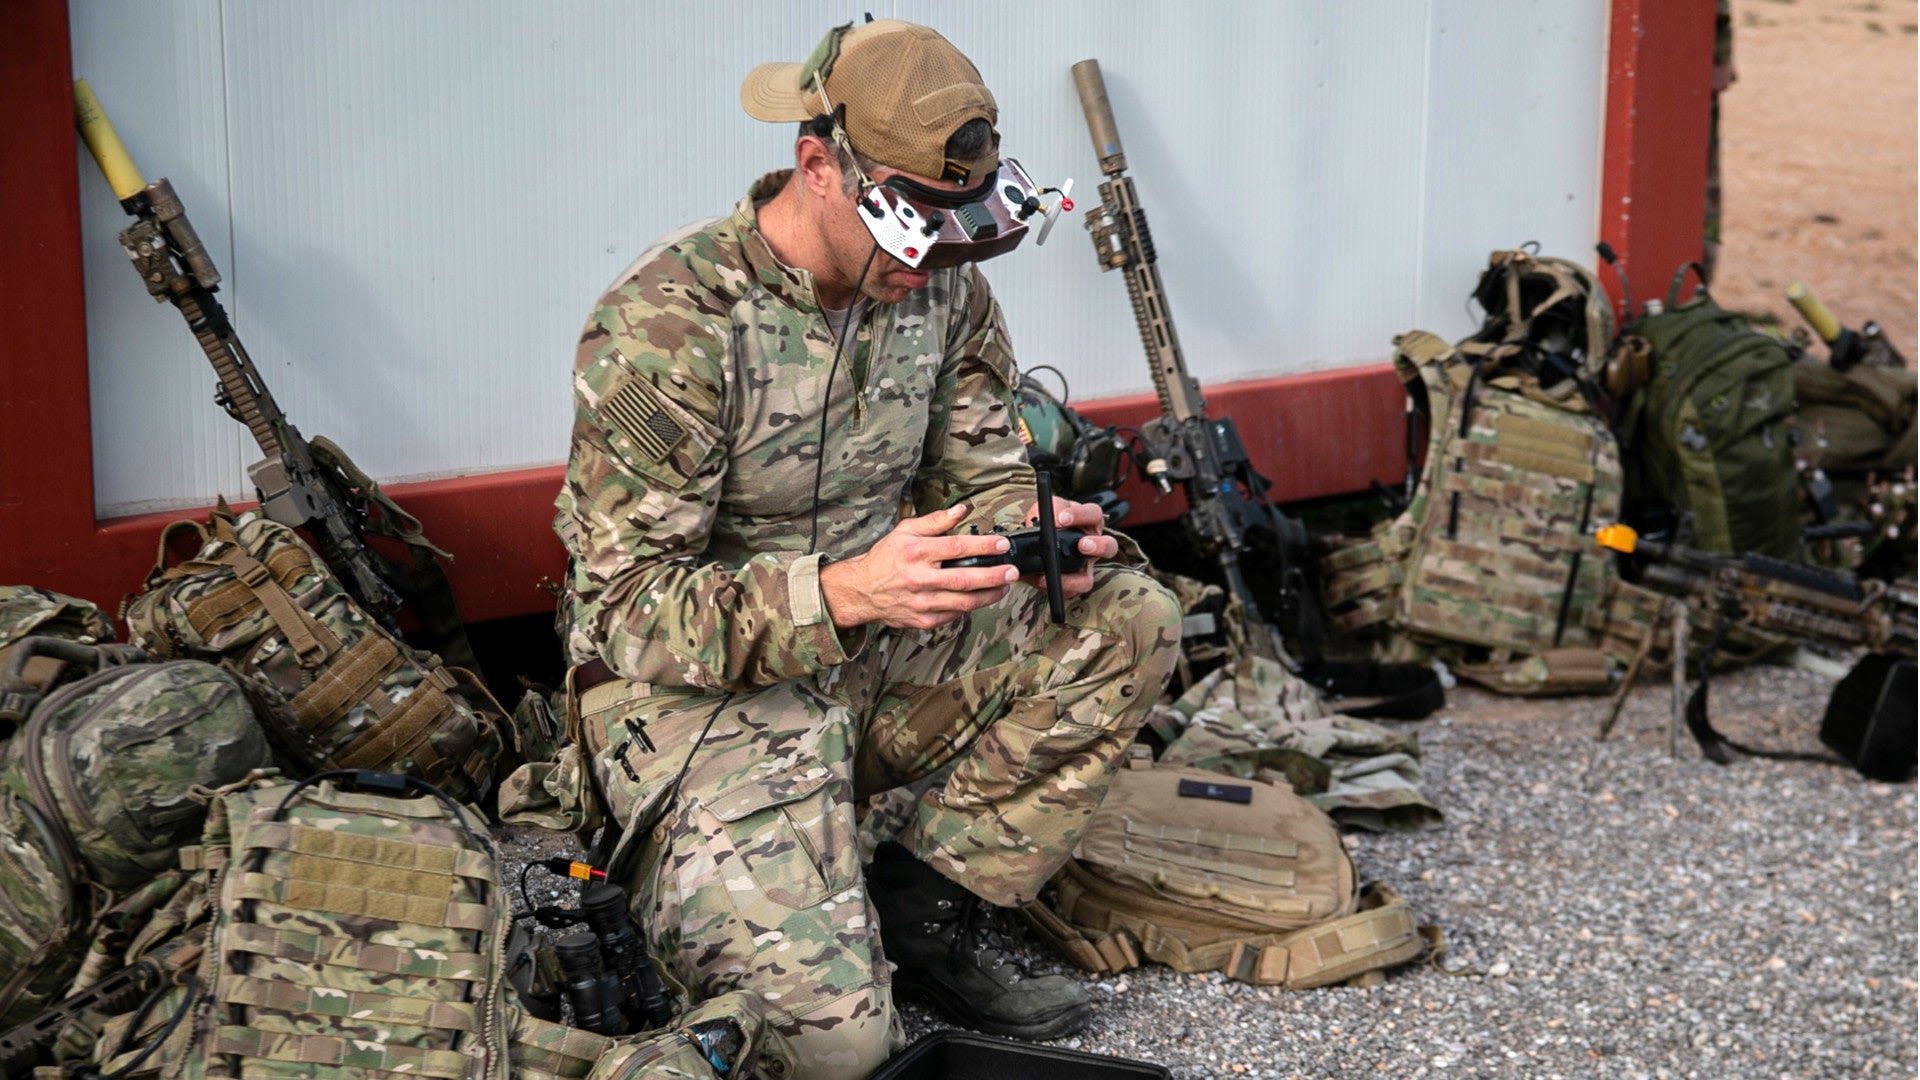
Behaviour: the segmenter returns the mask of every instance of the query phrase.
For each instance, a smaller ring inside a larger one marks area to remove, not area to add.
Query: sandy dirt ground
[[[1916,356],[1916,28],[1920,20],[1914,0],[1732,0],[1735,81],[1721,96],[1723,242],[1713,292],[1723,307],[1776,314],[1784,327],[1803,325],[1782,294],[1794,280],[1805,281],[1848,328],[1876,319],[1911,363]]]

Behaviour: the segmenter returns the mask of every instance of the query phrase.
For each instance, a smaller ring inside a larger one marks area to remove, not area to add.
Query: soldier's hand
[[[1005,537],[993,534],[948,534],[966,517],[967,505],[961,504],[942,511],[903,520],[867,552],[855,558],[827,564],[820,572],[821,589],[835,627],[849,627],[878,623],[897,628],[930,629],[1002,599],[1018,573],[1011,565],[946,569],[939,564],[945,560],[1002,553],[1010,547]]]
[[[1053,500],[1056,524],[1060,528],[1077,529],[1087,534],[1076,545],[1085,560],[1080,570],[1061,574],[1062,593],[1069,598],[1090,592],[1093,585],[1092,567],[1096,559],[1117,557],[1119,545],[1114,538],[1104,535],[1105,513],[1098,505],[1074,502],[1057,496]],[[1045,589],[1044,577],[1036,574],[1019,579],[1038,589]],[[1025,522],[1029,526],[1036,525],[1038,504],[1028,512]]]

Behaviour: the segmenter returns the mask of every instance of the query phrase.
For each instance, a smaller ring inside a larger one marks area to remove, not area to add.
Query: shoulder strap
[[[1077,894],[1070,879],[1061,878],[1061,912],[1040,901],[1020,909],[1035,930],[1081,968],[1101,974],[1117,974],[1140,966],[1149,959],[1188,973],[1217,970],[1245,983],[1303,989],[1341,981],[1371,970],[1392,966],[1416,958],[1424,947],[1424,940],[1409,907],[1390,886],[1375,882],[1363,887],[1357,912],[1285,934],[1249,936],[1193,947],[1151,923],[1139,922],[1104,933],[1085,929],[1070,921]]]

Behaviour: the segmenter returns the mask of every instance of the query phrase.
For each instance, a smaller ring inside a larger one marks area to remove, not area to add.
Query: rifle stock
[[[1267,482],[1256,473],[1231,418],[1208,416],[1199,384],[1188,371],[1157,267],[1157,258],[1145,214],[1126,170],[1125,155],[1097,59],[1073,64],[1072,73],[1104,179],[1099,186],[1101,205],[1088,211],[1085,222],[1103,270],[1122,269],[1162,415],[1141,426],[1140,435],[1149,452],[1141,471],[1165,494],[1180,482],[1188,504],[1181,523],[1198,548],[1219,565],[1230,596],[1260,628],[1250,627],[1250,649],[1299,669],[1318,666],[1321,631],[1317,606],[1302,571],[1307,535],[1300,523],[1280,512],[1266,496]],[[1279,559],[1280,586],[1271,603],[1262,603],[1247,579],[1242,560],[1260,546]],[[1277,622],[1288,631],[1297,655],[1291,655]]]

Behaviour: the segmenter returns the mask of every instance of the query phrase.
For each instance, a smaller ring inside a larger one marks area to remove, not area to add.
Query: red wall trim
[[[0,282],[0,583],[44,585],[99,599],[107,580],[95,573],[92,465],[75,145],[66,0],[15,0],[0,24],[0,157]]]
[[[0,438],[0,584],[33,584],[80,596],[112,609],[151,569],[161,528],[180,517],[205,517],[205,509],[95,521],[75,144],[71,115],[70,50],[66,0],[14,0],[0,38],[0,192],[0,253]],[[1600,234],[1626,259],[1636,300],[1662,292],[1673,267],[1698,255],[1702,221],[1713,10],[1712,0],[1614,0],[1611,14]],[[1389,366],[1376,366],[1208,386],[1209,412],[1234,417],[1258,471],[1273,480],[1277,499],[1293,501],[1366,489],[1371,481],[1397,482],[1404,467],[1401,390]],[[552,597],[540,586],[560,579],[564,554],[549,525],[561,470],[554,466],[393,487],[388,492],[425,523],[429,537],[457,556],[449,570],[463,615],[476,620],[551,610]],[[1150,394],[1075,404],[1096,423],[1136,424],[1157,412]],[[1135,508],[1132,522],[1176,517],[1183,501],[1136,484],[1124,492]]]
[[[1715,12],[1714,0],[1613,0],[1610,25],[1599,234],[1619,255],[1636,309],[1648,298],[1664,298],[1675,269],[1702,256]],[[1611,293],[1618,292],[1610,272],[1602,270],[1601,279]]]

